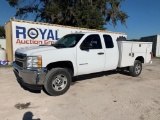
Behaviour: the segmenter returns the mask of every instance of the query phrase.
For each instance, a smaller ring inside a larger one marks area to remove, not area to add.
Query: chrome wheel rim
[[[65,90],[65,88],[67,84],[67,77],[65,75],[61,74],[57,75],[54,79],[52,83],[52,88],[56,91],[62,91],[64,88]]]
[[[135,67],[135,73],[138,74],[141,72],[141,65],[139,64],[138,63]]]

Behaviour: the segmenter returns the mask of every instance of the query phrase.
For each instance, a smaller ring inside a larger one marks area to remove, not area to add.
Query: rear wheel
[[[136,77],[140,75],[142,70],[142,64],[139,60],[135,60],[134,65],[135,66],[130,66],[129,68],[129,72],[131,76]]]
[[[44,82],[44,87],[48,94],[53,96],[54,95],[61,95],[63,94],[69,89],[71,81],[71,75],[67,69],[61,68],[54,68],[52,69],[47,73],[45,83]]]

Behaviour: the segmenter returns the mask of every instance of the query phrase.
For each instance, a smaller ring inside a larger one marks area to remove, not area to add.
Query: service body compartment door
[[[145,63],[149,63],[151,60],[151,56],[152,48],[152,44],[148,44],[146,50],[146,58]]]
[[[133,43],[132,48],[132,53],[146,53],[147,44],[145,44],[141,42],[139,43]]]
[[[133,55],[132,52],[132,43],[130,43],[122,41],[118,41],[119,53],[119,62],[118,67],[121,67],[132,66],[134,62],[134,58],[131,56]]]

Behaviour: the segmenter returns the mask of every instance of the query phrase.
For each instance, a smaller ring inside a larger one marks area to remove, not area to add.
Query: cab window
[[[100,36],[97,34],[93,34],[95,35],[90,35],[86,37],[84,41],[82,42],[81,46],[90,45],[90,49],[102,49],[102,46]]]
[[[110,35],[103,35],[104,40],[106,48],[113,48],[114,46],[113,41]]]

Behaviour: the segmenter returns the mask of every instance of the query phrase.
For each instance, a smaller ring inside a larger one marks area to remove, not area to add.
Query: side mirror
[[[87,43],[83,44],[80,46],[81,50],[87,50],[92,48],[92,44],[90,43]]]

